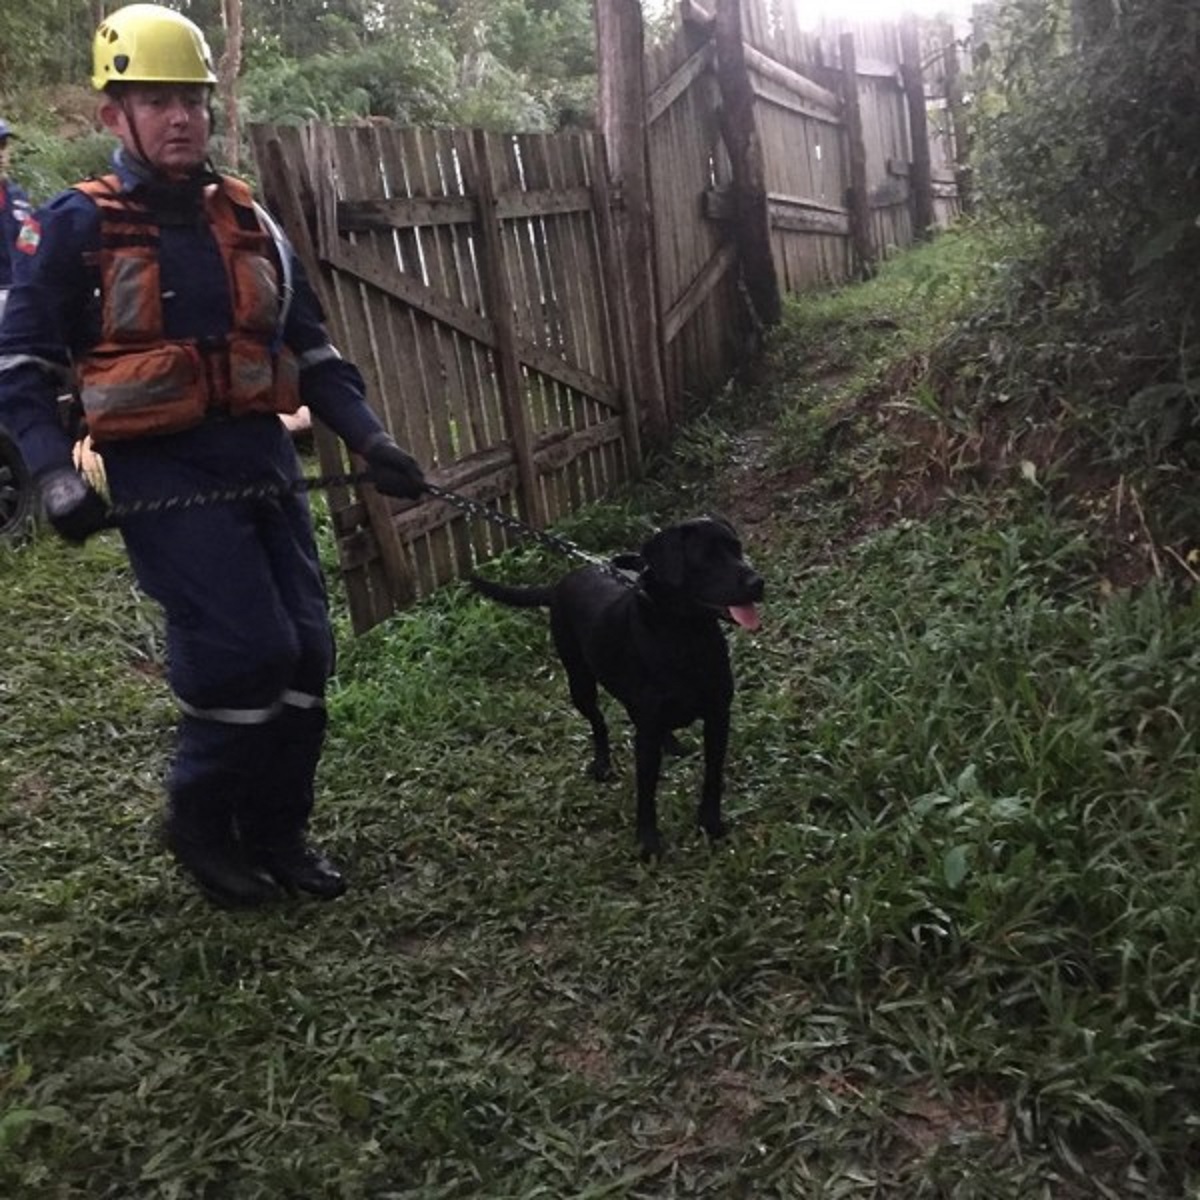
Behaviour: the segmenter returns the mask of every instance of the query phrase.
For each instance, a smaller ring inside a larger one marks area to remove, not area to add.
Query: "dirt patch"
[[[925,1154],[948,1142],[972,1135],[979,1135],[998,1140],[1004,1136],[1008,1126],[1007,1111],[1002,1101],[978,1092],[957,1094],[947,1099],[926,1092],[913,1095],[904,1105],[902,1112],[896,1119],[899,1130],[918,1152]]]
[[[553,1051],[551,1057],[564,1069],[594,1083],[605,1083],[615,1076],[610,1053],[598,1034],[594,1032],[587,1032],[571,1044],[560,1046]]]
[[[16,778],[12,785],[9,804],[11,811],[27,817],[36,817],[49,810],[54,802],[53,788],[47,780],[37,775],[28,775]]]

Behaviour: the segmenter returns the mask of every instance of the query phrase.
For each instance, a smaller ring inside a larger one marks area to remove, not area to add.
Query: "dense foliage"
[[[978,174],[986,207],[1034,231],[1037,252],[1008,267],[1006,288],[972,322],[978,394],[1053,398],[1096,438],[1096,452],[1118,468],[1164,472],[1200,468],[1200,289],[1195,288],[1200,259],[1200,10],[1193,0],[1126,0],[1122,3],[1008,0],[996,4],[979,61]]]
[[[243,0],[242,68],[237,88],[241,129],[250,121],[356,120],[370,116],[423,127],[452,125],[535,131],[584,125],[592,120],[595,80],[591,0],[282,0]],[[85,136],[93,99],[87,90],[93,23],[89,8],[74,0],[49,0],[41,6],[0,6],[0,114],[17,122],[27,137],[16,170],[39,200],[104,163],[103,141]],[[205,29],[218,59],[226,47],[219,0],[194,0],[177,4]]]

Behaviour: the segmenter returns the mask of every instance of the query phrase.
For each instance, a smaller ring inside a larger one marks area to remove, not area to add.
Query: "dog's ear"
[[[736,529],[728,518],[718,513],[707,513],[707,519],[720,526],[736,537],[739,536]]]
[[[685,531],[675,525],[665,529],[656,534],[643,545],[641,553],[650,570],[666,585],[677,588],[682,586],[684,581],[685,559],[683,540]]]

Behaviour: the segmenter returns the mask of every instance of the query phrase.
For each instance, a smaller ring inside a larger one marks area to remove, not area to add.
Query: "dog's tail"
[[[553,592],[553,586],[543,586],[519,587],[501,584],[472,574],[469,581],[472,587],[484,596],[509,606],[524,608],[541,607],[549,606]]]

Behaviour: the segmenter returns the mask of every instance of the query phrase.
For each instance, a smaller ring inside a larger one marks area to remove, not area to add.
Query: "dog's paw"
[[[610,762],[606,760],[602,760],[596,759],[591,762],[587,769],[588,775],[594,780],[598,782],[610,782],[614,777],[614,773]]]
[[[657,861],[663,857],[664,847],[660,833],[656,830],[639,830],[638,836],[640,855],[642,862]]]
[[[717,841],[723,839],[728,835],[729,827],[720,817],[707,817],[702,815],[697,819],[700,827],[710,840]]]

